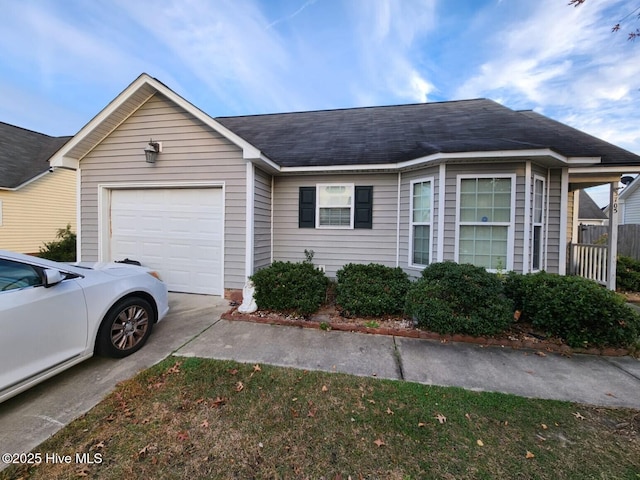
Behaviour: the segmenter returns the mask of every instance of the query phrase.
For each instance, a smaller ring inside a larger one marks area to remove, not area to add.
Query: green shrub
[[[350,263],[344,266],[337,272],[336,302],[345,316],[377,316],[401,313],[403,310],[406,293],[410,285],[410,281],[406,273],[399,267],[394,268],[372,263],[367,265]]]
[[[626,291],[640,292],[640,261],[634,259],[626,256],[618,256],[617,261],[617,275],[616,280],[618,289]]]
[[[503,285],[498,277],[482,268],[467,264],[460,264],[449,262],[432,264],[423,270],[422,278],[412,284],[407,295],[406,310],[417,322],[419,327],[444,334],[460,333],[478,336],[498,334],[506,330],[513,318],[513,304],[504,294]]]
[[[255,299],[259,308],[288,312],[292,311],[302,315],[307,315],[317,311],[324,301],[328,282],[323,272],[316,269],[312,264],[307,262],[296,263],[276,261],[270,266],[258,271],[251,277],[255,286]]]
[[[575,276],[564,276],[542,272],[533,274],[521,275],[518,281],[518,288],[507,289],[512,295],[514,291],[520,296],[523,318],[549,334],[559,337],[572,347],[603,346],[626,346],[635,342],[640,334],[640,316],[627,306],[623,297],[599,285],[594,281]]]
[[[74,262],[76,259],[76,234],[71,231],[71,225],[68,224],[66,228],[57,230],[56,238],[59,239],[49,242],[44,242],[44,247],[40,247],[39,252],[39,257],[47,259],[62,262]]]

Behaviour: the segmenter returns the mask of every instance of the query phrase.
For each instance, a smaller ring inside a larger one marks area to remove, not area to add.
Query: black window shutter
[[[354,228],[361,228],[372,229],[372,224],[373,193],[373,186],[355,186],[355,205]]]
[[[316,194],[316,187],[299,187],[299,228],[315,228]]]

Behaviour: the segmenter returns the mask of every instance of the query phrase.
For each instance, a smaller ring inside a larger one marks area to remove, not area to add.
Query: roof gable
[[[261,155],[254,147],[216,121],[211,117],[187,101],[158,80],[143,73],[91,120],[59,151],[50,160],[51,165],[77,169],[81,160],[86,155],[151,98],[154,94],[159,93],[185,110],[242,149],[245,158],[257,158]]]
[[[579,196],[578,219],[597,219],[604,220],[608,218],[606,214],[601,210],[592,198],[586,191],[581,189],[579,192]]]
[[[72,137],[53,137],[5,123],[0,122],[0,188],[9,189],[17,189],[23,184],[46,172],[49,167],[48,159]]]

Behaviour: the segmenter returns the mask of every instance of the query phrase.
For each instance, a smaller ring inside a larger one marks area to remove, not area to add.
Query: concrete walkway
[[[221,320],[177,351],[175,355],[233,360],[245,363],[261,363],[312,370],[319,370],[445,386],[456,386],[474,390],[504,392],[526,397],[564,400],[603,406],[622,406],[640,409],[640,361],[630,357],[606,357],[583,355],[568,357],[550,353],[542,356],[533,351],[416,339],[249,323],[245,322]]]

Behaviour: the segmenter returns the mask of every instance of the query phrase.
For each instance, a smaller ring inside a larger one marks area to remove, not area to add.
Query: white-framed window
[[[433,206],[433,178],[425,178],[411,181],[410,188],[410,231],[409,266],[422,267],[429,265],[431,258]]]
[[[491,176],[469,175],[459,175],[457,185],[458,206],[457,213],[457,227],[456,258],[459,263],[469,263],[492,271],[512,269],[513,257],[513,235],[515,219],[515,174],[500,174]]]
[[[354,184],[348,184],[317,184],[316,187],[316,228],[353,228],[354,218]]]
[[[536,175],[534,176],[533,197],[532,233],[531,244],[531,271],[541,270],[543,263],[543,254],[544,224],[546,211],[545,192],[545,178]]]

